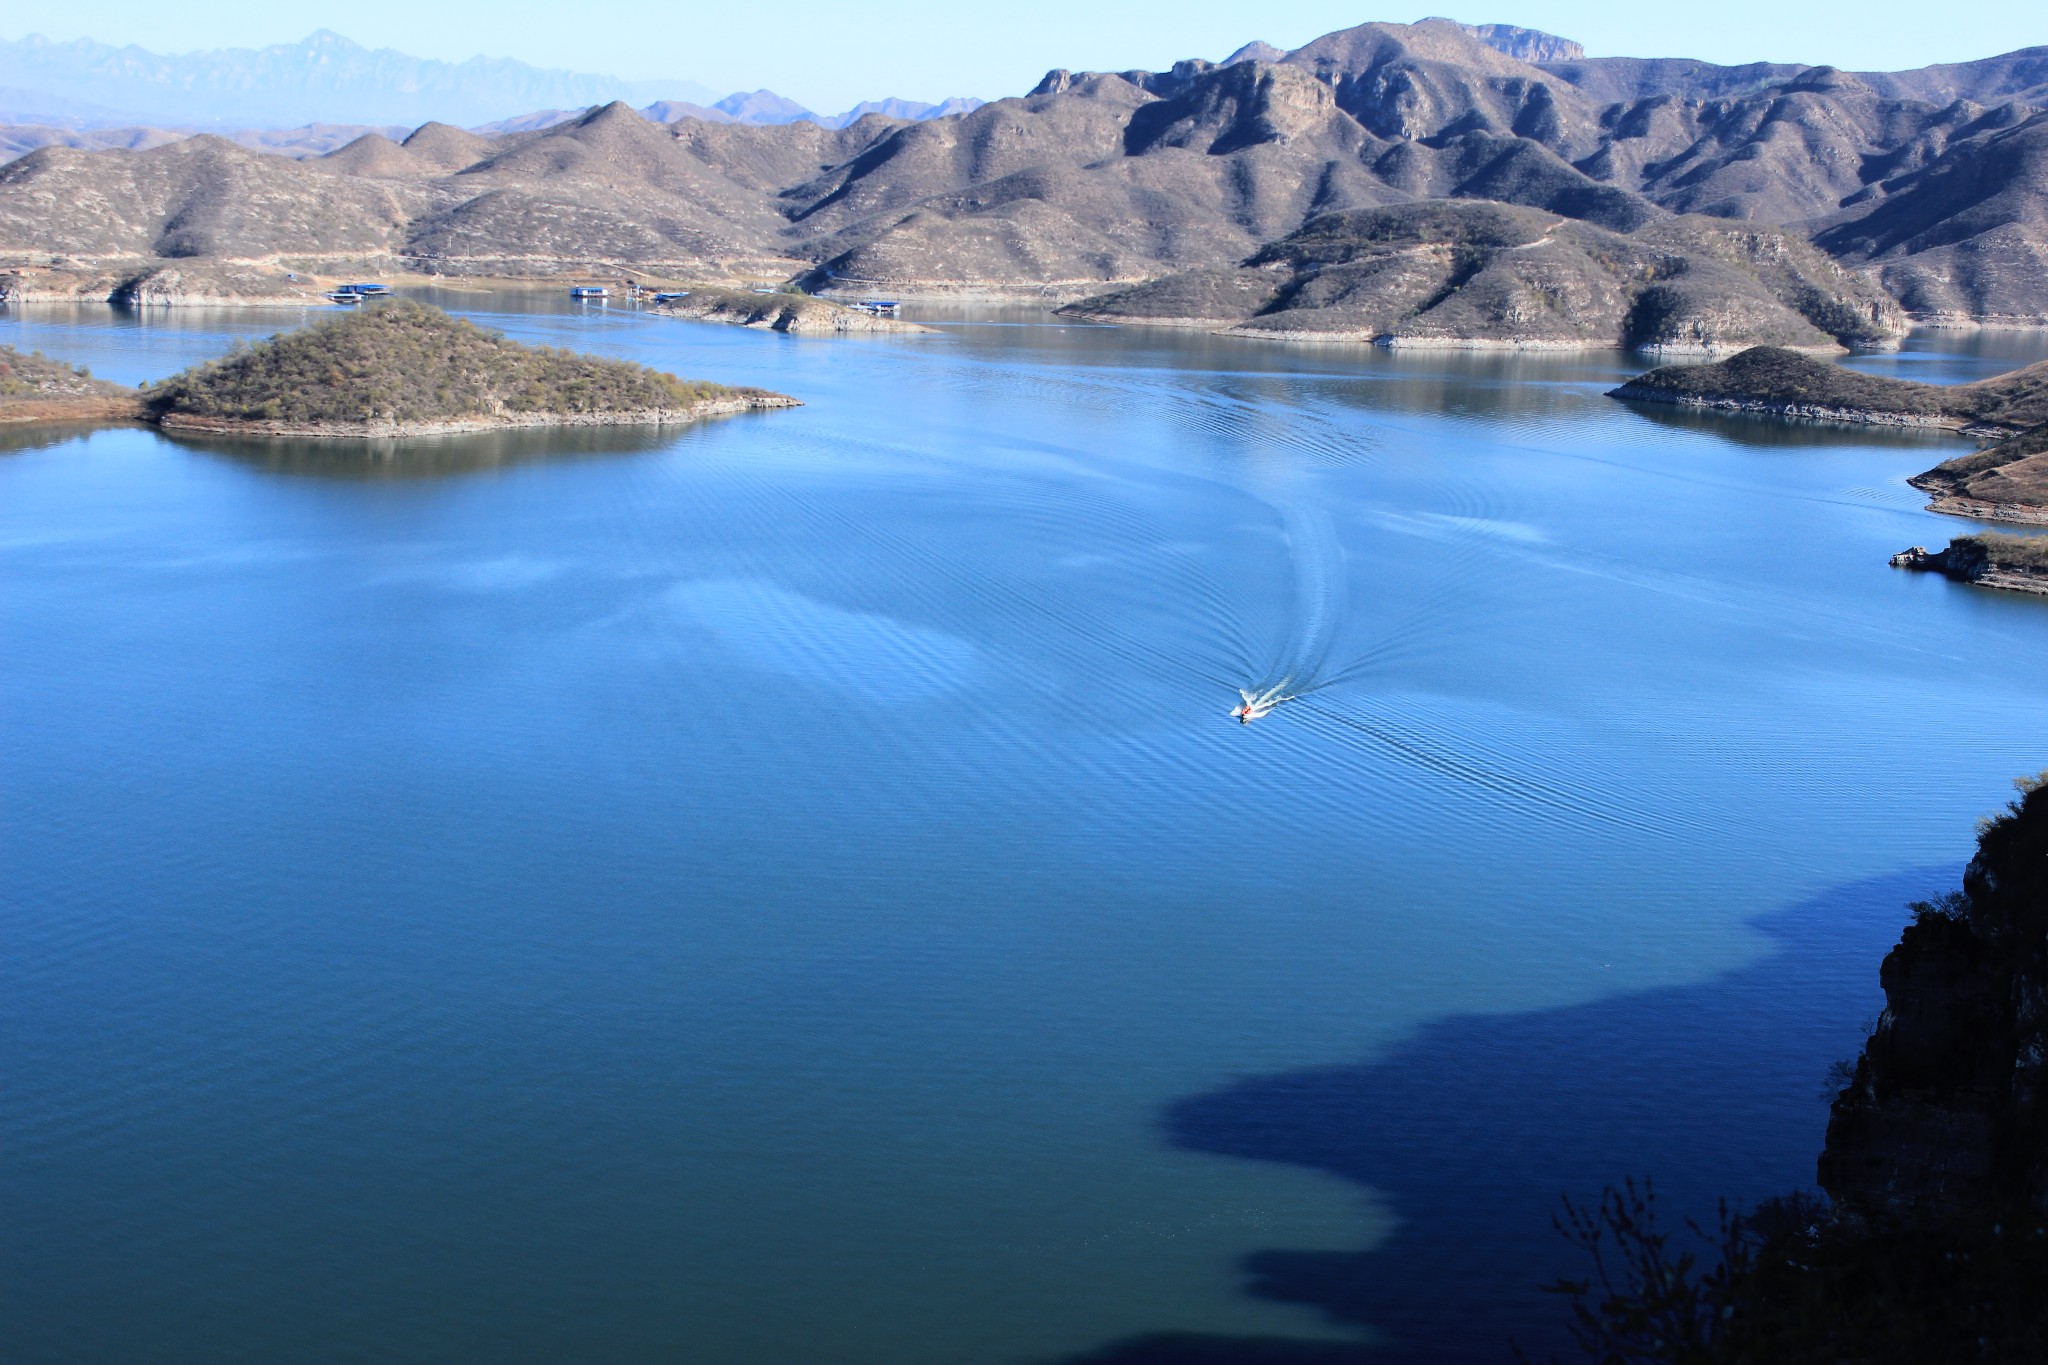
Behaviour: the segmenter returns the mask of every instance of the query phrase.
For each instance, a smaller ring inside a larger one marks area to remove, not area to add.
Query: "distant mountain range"
[[[79,131],[121,127],[199,129],[285,129],[314,123],[412,127],[433,120],[462,125],[508,125],[535,111],[567,111],[562,117],[617,100],[671,105],[693,116],[740,123],[779,124],[805,120],[841,127],[871,110],[914,119],[976,107],[980,101],[955,99],[936,106],[889,99],[824,117],[766,90],[725,96],[692,79],[632,80],[530,66],[519,61],[478,57],[458,63],[418,58],[390,49],[371,50],[324,29],[296,44],[167,55],[84,40],[58,43],[35,34],[17,41],[0,40],[0,124],[35,125]]]
[[[325,155],[295,161],[203,136],[135,150],[46,147],[0,168],[0,255],[42,273],[54,257],[122,273],[199,260],[483,276],[628,270],[667,279],[797,279],[810,288],[880,294],[1095,299],[1094,314],[1263,335],[1365,335],[1403,344],[1641,344],[1708,351],[1759,339],[1802,345],[1883,344],[1911,317],[1930,322],[2048,326],[2048,47],[1905,72],[1852,74],[1831,67],[1583,57],[1568,41],[1527,30],[1432,20],[1342,29],[1288,52],[1254,45],[1224,63],[1192,58],[1163,71],[1051,72],[1030,92],[951,117],[909,121],[880,112],[831,128],[765,93],[535,114],[492,136],[432,122],[399,139],[370,131]]]

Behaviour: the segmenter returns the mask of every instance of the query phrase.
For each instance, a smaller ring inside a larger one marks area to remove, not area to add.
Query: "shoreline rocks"
[[[832,301],[803,294],[780,293],[762,294],[717,286],[693,286],[684,297],[645,305],[643,311],[656,315],[722,323],[802,335],[932,333],[935,329],[889,317],[873,315]]]
[[[1944,550],[1932,551],[1917,545],[1892,556],[1889,562],[1892,567],[1925,572],[1937,572],[1957,581],[1990,588],[2048,596],[2048,538],[1984,534],[1954,538]]]
[[[201,417],[175,413],[143,417],[169,434],[333,440],[387,440],[466,434],[502,430],[568,427],[679,426],[714,417],[750,411],[801,407],[801,401],[783,395],[766,393],[708,400],[684,408],[632,410],[594,413],[509,414],[438,421],[287,423]]]

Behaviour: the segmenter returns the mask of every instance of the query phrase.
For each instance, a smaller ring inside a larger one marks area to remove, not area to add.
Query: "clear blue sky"
[[[455,60],[481,54],[630,77],[682,77],[724,90],[765,86],[827,112],[867,97],[1019,94],[1052,66],[1099,69],[1159,68],[1183,56],[1218,57],[1253,37],[1291,48],[1325,32],[1370,20],[1410,21],[1445,7],[1390,9],[1321,0],[1022,0],[1009,4],[956,0],[594,0],[578,5],[505,0],[359,0],[330,8],[213,0],[80,0],[63,6],[11,6],[0,22],[0,36],[86,37],[166,51],[290,42],[324,26],[365,44]],[[1686,56],[1721,62],[1764,60],[1828,63],[1851,69],[1898,69],[2048,44],[2048,5],[2036,0],[1814,2],[1810,0],[1716,0],[1709,4],[1593,3],[1588,0],[1487,0],[1482,8],[1450,14],[1467,22],[1513,22],[1580,40],[1592,55]]]

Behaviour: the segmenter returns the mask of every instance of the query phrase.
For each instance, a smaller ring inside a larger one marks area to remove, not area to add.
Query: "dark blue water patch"
[[[1383,1244],[1355,1252],[1259,1250],[1242,1263],[1251,1295],[1318,1308],[1334,1323],[1362,1329],[1360,1344],[1161,1333],[1130,1338],[1074,1359],[1069,1365],[1317,1365],[1394,1360],[1451,1364],[1509,1361],[1516,1346],[1538,1359],[1571,1356],[1565,1303],[1539,1286],[1588,1269],[1552,1224],[1565,1196],[1587,1203],[1627,1177],[1652,1179],[1666,1226],[1715,1226],[1721,1199],[1738,1208],[1810,1186],[1826,1123],[1829,1065],[1854,1053],[1882,1005],[1877,967],[1902,928],[1905,903],[1955,883],[1953,870],[1925,869],[1839,887],[1760,922],[1777,949],[1748,968],[1703,982],[1522,1015],[1454,1017],[1431,1025],[1378,1061],[1256,1077],[1176,1103],[1160,1120],[1169,1142],[1189,1150],[1326,1171],[1371,1189],[1402,1221]]]

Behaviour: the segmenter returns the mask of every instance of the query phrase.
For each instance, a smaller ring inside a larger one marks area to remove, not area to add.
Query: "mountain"
[[[94,150],[111,148],[146,149],[181,141],[192,135],[190,131],[142,126],[71,128],[41,124],[23,125],[0,124],[0,164],[47,145]],[[225,130],[218,135],[245,147],[297,158],[325,155],[372,131],[389,138],[403,138],[408,130],[402,126],[313,124],[291,129],[271,130]]]
[[[830,129],[843,129],[871,114],[902,121],[923,121],[969,113],[985,102],[973,97],[952,97],[936,105],[897,98],[863,102],[838,115],[818,115],[766,89],[746,94],[735,94],[709,107],[686,101],[662,100],[645,106],[639,113],[651,122],[667,124],[686,119],[715,123],[779,126],[805,121]],[[537,111],[479,126],[475,131],[487,135],[530,131],[566,123],[591,111],[554,109]]]
[[[970,113],[986,102],[974,97],[954,96],[936,104],[893,98],[877,101],[865,101],[838,115],[828,116],[808,115],[812,120],[828,128],[841,128],[849,126],[867,115],[874,114],[891,119],[918,122]]]
[[[717,101],[712,108],[728,116],[735,122],[772,125],[790,123],[805,119],[815,120],[817,116],[802,106],[764,88],[750,93],[736,93]]]
[[[796,277],[818,290],[1080,299],[1194,272],[1252,272],[1284,293],[1292,331],[1356,330],[1306,316],[1352,266],[1293,248],[1260,254],[1331,216],[1448,199],[1537,211],[1542,238],[1454,257],[1444,296],[1411,318],[1385,318],[1366,295],[1347,294],[1395,335],[1463,317],[1477,338],[1513,328],[1474,309],[1562,309],[1582,288],[1603,301],[1582,319],[1528,323],[1527,338],[1726,345],[1751,337],[1804,345],[1880,341],[1898,325],[1879,284],[1919,317],[2048,322],[2048,48],[1905,73],[1584,57],[1529,62],[1506,51],[1567,52],[1544,35],[1434,21],[1347,28],[1270,59],[1256,50],[1224,65],[1193,58],[1160,72],[1050,72],[1031,92],[948,117],[906,121],[907,103],[822,120],[765,91],[699,106],[614,104],[523,120],[468,143],[441,133],[434,158],[385,137],[297,167],[204,138],[149,150],[42,150],[0,169],[0,252],[148,258],[189,250],[244,257],[374,251],[395,271],[538,274],[611,265],[699,278]],[[1239,323],[1284,301],[1278,292],[1215,319]],[[1417,261],[1445,244],[1414,242]]]
[[[1875,285],[1846,274],[1818,250],[1789,232],[1764,233],[1712,219],[1660,216],[1621,232],[1532,208],[1454,199],[1324,215],[1234,267],[1171,275],[1136,288],[1071,305],[1063,313],[1106,322],[1166,322],[1269,338],[1372,341],[1407,347],[1484,344],[1531,348],[1611,346],[1694,354],[1760,344],[1821,349],[1884,343],[1905,332],[1902,310]]]
[[[0,43],[0,84],[37,97],[51,111],[72,104],[104,107],[116,122],[155,123],[188,128],[215,125],[283,127],[315,122],[411,123],[433,118],[474,125],[539,107],[585,107],[619,98],[640,101],[675,97],[709,104],[718,92],[688,80],[634,81],[535,67],[512,60],[476,57],[460,64],[417,58],[389,49],[370,50],[323,29],[296,44],[168,55],[82,40],[58,44],[38,35]]]
[[[1525,62],[1538,63],[1575,61],[1585,57],[1583,46],[1577,42],[1539,31],[1506,24],[1461,25],[1490,48]]]

